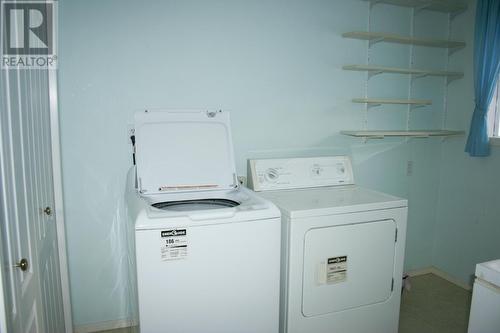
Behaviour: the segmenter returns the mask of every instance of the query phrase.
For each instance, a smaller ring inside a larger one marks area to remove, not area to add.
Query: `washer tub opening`
[[[240,203],[232,200],[226,199],[199,199],[195,200],[188,200],[174,201],[160,202],[152,204],[153,207],[164,210],[177,211],[186,211],[209,210],[227,208],[235,207],[240,205]]]

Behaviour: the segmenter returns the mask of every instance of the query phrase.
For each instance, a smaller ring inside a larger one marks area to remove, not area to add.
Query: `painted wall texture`
[[[352,156],[357,184],[410,199],[405,269],[411,270],[435,265],[463,280],[467,280],[476,259],[486,257],[493,251],[496,243],[479,242],[483,248],[476,248],[474,243],[485,234],[494,241],[489,228],[500,228],[495,222],[494,183],[488,178],[494,174],[497,157],[481,160],[470,159],[463,153],[464,139],[391,139],[368,141],[341,136],[339,130],[370,129],[466,129],[472,108],[471,49],[473,18],[470,12],[458,17],[451,26],[451,33],[455,39],[467,39],[468,47],[448,58],[447,50],[380,43],[368,50],[367,42],[342,38],[342,32],[370,30],[408,35],[412,32],[412,9],[376,4],[370,16],[368,2],[355,0],[157,1],[90,0],[86,1],[60,1],[60,105],[68,250],[74,320],[76,326],[130,318],[127,266],[129,258],[125,241],[126,219],[124,215],[123,198],[126,172],[131,165],[131,147],[127,138],[127,128],[132,122],[134,112],[154,108],[182,108],[223,109],[231,112],[233,137],[238,174],[246,176],[246,159],[253,157],[276,157],[345,154]],[[466,77],[447,86],[443,78],[427,77],[416,80],[410,86],[409,76],[385,74],[368,79],[366,73],[341,70],[344,64],[366,64],[435,69],[465,70]],[[416,36],[446,39],[450,30],[447,14],[422,11],[415,17],[413,30]],[[364,105],[351,103],[352,98],[363,97],[367,97],[431,99],[434,105],[409,112],[406,106],[385,106],[366,110]],[[467,249],[458,247],[457,238],[469,243]],[[412,172],[407,172],[408,160],[413,164]]]
[[[492,146],[491,156],[484,158],[470,158],[464,151],[466,137],[459,140],[447,141],[443,143],[442,150],[439,198],[434,236],[433,264],[465,283],[472,283],[474,270],[477,263],[500,258],[500,199],[498,193],[500,186],[500,146]],[[451,58],[450,66],[464,64],[466,78],[450,85],[448,103],[449,103],[448,124],[453,127],[468,129],[474,106],[473,59],[473,49],[469,47]],[[469,45],[473,45],[475,1],[470,1],[471,10],[455,19],[453,26],[453,38],[465,38]]]

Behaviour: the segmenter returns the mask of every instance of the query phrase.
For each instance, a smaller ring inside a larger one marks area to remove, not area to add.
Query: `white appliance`
[[[250,186],[262,196],[274,202],[282,211],[282,260],[280,316],[280,332],[297,333],[309,332],[320,333],[397,333],[406,231],[407,200],[355,186],[350,159],[344,156],[305,158],[249,160],[249,174]]]
[[[500,332],[500,260],[496,260],[477,264],[475,273],[476,277],[473,288],[468,330],[469,333],[489,333]]]
[[[233,152],[228,114],[223,112],[184,112],[142,112],[135,115],[135,140],[136,168],[132,168],[129,174],[127,197],[129,216],[135,228],[135,251],[140,328],[142,333],[191,333],[278,332],[279,299],[280,235],[280,212],[272,203],[257,196],[250,190],[239,187],[234,166]]]

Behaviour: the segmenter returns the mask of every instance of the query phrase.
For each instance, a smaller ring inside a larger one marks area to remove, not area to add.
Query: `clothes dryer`
[[[320,333],[340,332],[345,333],[397,333],[398,326],[407,216],[407,200],[361,187],[355,185],[350,159],[344,156],[306,158],[249,160],[249,185],[263,197],[272,201],[282,210],[282,254],[280,318],[280,332],[295,333],[311,332]]]

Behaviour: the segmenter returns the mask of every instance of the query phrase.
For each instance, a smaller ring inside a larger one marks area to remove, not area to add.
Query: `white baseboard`
[[[107,321],[89,324],[83,325],[79,325],[74,327],[74,333],[87,333],[98,332],[108,330],[123,328],[135,326],[138,324],[135,320],[127,319],[121,319],[119,320]]]
[[[410,277],[428,274],[433,274],[437,276],[466,290],[472,290],[472,286],[457,279],[445,272],[433,266],[428,267],[416,270],[406,272]]]

